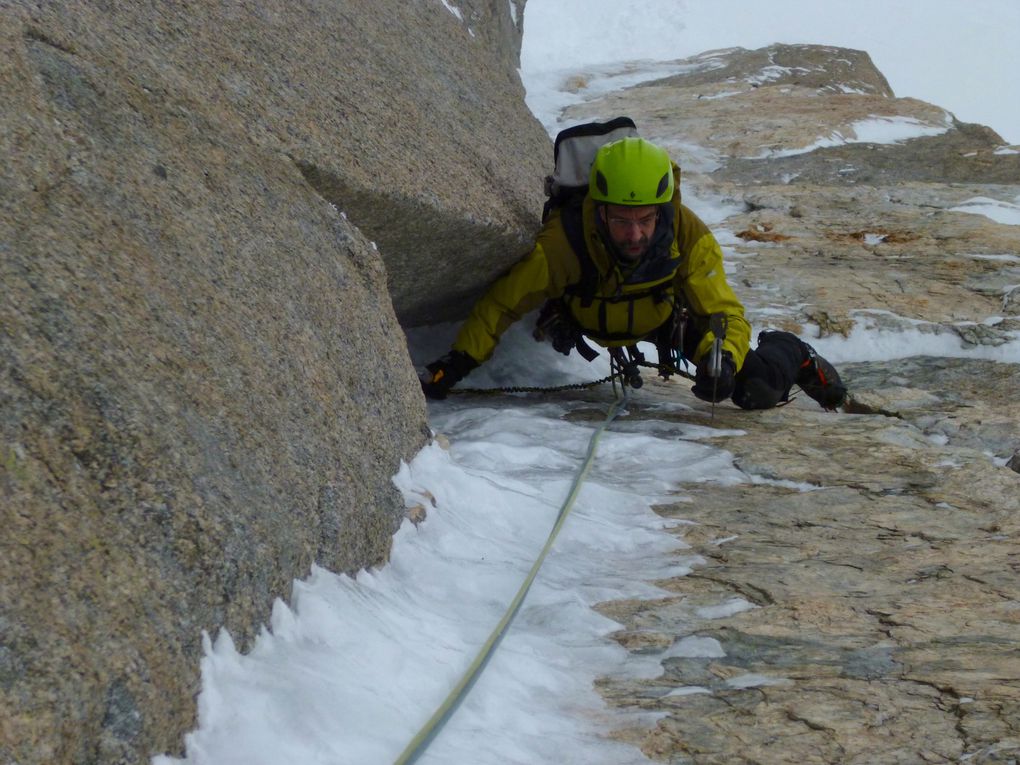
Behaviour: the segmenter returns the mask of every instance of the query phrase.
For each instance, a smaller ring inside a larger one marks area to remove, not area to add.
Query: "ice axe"
[[[713,382],[713,390],[711,412],[711,420],[714,421],[715,401],[717,397],[718,383],[722,368],[722,348],[728,325],[727,317],[721,313],[716,313],[711,315],[709,322],[709,330],[715,335],[709,358],[708,373]]]

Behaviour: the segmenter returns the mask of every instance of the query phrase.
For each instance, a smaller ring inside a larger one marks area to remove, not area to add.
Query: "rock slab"
[[[678,503],[657,508],[663,516],[685,520],[677,532],[702,562],[690,575],[657,583],[668,593],[659,600],[605,603],[599,610],[624,625],[615,638],[632,652],[663,655],[661,675],[651,680],[604,679],[599,686],[605,698],[628,709],[662,714],[655,726],[617,732],[617,736],[638,745],[653,760],[674,763],[838,763],[1008,762],[1020,755],[1020,658],[1016,643],[1020,606],[1015,587],[1020,543],[1020,476],[970,448],[935,444],[912,425],[883,415],[830,415],[798,405],[759,414],[717,408],[714,426],[745,430],[745,435],[711,440],[729,451],[753,482],[742,486],[687,485]],[[684,423],[705,423],[701,404],[691,399],[692,412],[672,418]],[[652,385],[647,403],[664,394]]]
[[[180,752],[183,733],[194,726],[202,632],[227,628],[243,649],[269,615],[270,605],[315,563],[343,572],[383,562],[405,509],[390,477],[428,438],[424,404],[397,318],[436,320],[512,258],[537,221],[547,137],[525,108],[516,68],[519,35],[507,3],[461,2],[459,16],[440,3],[92,3],[0,3],[0,529],[0,761],[10,764],[141,763],[160,752]]]
[[[660,600],[605,603],[599,609],[622,624],[617,640],[636,655],[660,657],[661,675],[652,679],[603,678],[598,687],[613,705],[659,718],[615,733],[657,762],[703,764],[1017,762],[1020,757],[1020,603],[1016,587],[1020,554],[1020,411],[1016,408],[1017,365],[992,359],[1020,333],[1016,303],[1020,258],[1018,228],[966,212],[971,199],[1012,206],[1020,195],[1020,153],[986,127],[960,123],[938,106],[895,96],[868,57],[860,52],[824,47],[775,45],[758,51],[712,51],[676,64],[684,73],[572,106],[566,115],[577,122],[629,114],[646,136],[663,143],[684,168],[686,189],[731,209],[722,224],[730,278],[756,328],[782,328],[810,337],[853,338],[856,330],[871,330],[873,360],[839,365],[852,396],[844,414],[825,414],[803,395],[783,409],[753,414],[717,406],[713,426],[745,433],[709,441],[730,451],[749,479],[741,486],[686,485],[661,514],[690,522],[676,532],[704,562],[691,575],[657,583],[666,591]],[[652,382],[639,391],[628,410],[636,417],[708,425],[708,408],[681,389]],[[865,140],[867,125],[909,124],[919,137],[883,144]],[[909,336],[918,357],[883,360],[885,336],[901,349]],[[690,411],[664,415],[661,399],[689,404]]]

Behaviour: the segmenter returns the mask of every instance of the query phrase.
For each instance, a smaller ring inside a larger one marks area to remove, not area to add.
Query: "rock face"
[[[453,292],[475,289],[470,263],[482,260],[490,276],[514,255],[536,221],[547,137],[525,108],[515,69],[517,34],[507,3],[463,3],[460,19],[438,2],[192,4],[4,3],[0,11],[0,280],[0,759],[5,763],[134,763],[180,747],[182,733],[193,727],[202,631],[227,627],[242,646],[312,562],[347,571],[383,561],[404,509],[389,477],[427,438],[424,406],[396,316],[436,319],[453,305]]]
[[[972,448],[935,444],[912,425],[880,415],[834,416],[800,406],[750,415],[717,408],[715,426],[745,430],[745,435],[712,441],[734,453],[736,464],[759,481],[746,487],[691,486],[679,504],[658,508],[662,515],[689,520],[682,537],[706,562],[688,576],[660,583],[671,594],[657,601],[608,603],[601,610],[624,625],[616,639],[633,651],[660,652],[684,638],[715,650],[672,651],[659,677],[643,681],[604,680],[603,696],[622,705],[666,714],[654,729],[621,733],[656,761],[707,763],[817,763],[956,762],[966,755],[979,762],[1003,762],[1020,750],[1020,664],[1015,641],[1020,615],[1015,589],[1020,518],[1020,477]]]
[[[821,763],[1008,762],[1020,755],[1020,662],[1016,648],[1020,609],[1016,588],[1020,547],[1020,410],[1015,405],[1019,366],[988,360],[1020,332],[1016,285],[1020,282],[1019,229],[967,212],[974,197],[1008,206],[1020,199],[1020,155],[986,127],[962,124],[936,106],[894,96],[866,56],[857,52],[807,46],[776,46],[758,51],[715,51],[678,64],[687,72],[570,108],[572,121],[630,115],[644,134],[665,144],[685,168],[687,189],[734,206],[724,223],[732,282],[754,323],[817,336],[851,336],[857,327],[911,333],[920,355],[930,338],[952,339],[962,358],[932,356],[842,365],[852,398],[842,415],[825,414],[804,396],[782,409],[755,414],[717,407],[715,426],[744,430],[744,436],[711,439],[729,450],[754,483],[733,487],[692,484],[662,514],[694,522],[677,531],[705,561],[692,575],[660,583],[670,594],[658,601],[607,603],[600,610],[625,625],[616,638],[631,651],[661,656],[662,675],[653,679],[606,678],[600,688],[611,703],[660,715],[658,722],[617,733],[657,761],[675,763]],[[640,391],[631,415],[660,420],[673,418],[654,405],[664,394],[693,408],[674,417],[704,424],[708,409],[683,391],[653,383]],[[925,135],[894,143],[867,142],[867,131],[898,124]],[[965,358],[984,348],[986,359]]]

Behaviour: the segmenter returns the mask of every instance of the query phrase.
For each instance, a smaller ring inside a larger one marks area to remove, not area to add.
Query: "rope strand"
[[[449,391],[450,394],[468,394],[495,395],[513,393],[543,393],[560,392],[572,390],[586,390],[614,381],[619,376],[619,372],[613,372],[603,378],[585,383],[578,383],[547,387],[535,386],[515,386],[492,388],[454,388]],[[670,376],[674,374],[693,381],[696,376],[671,364],[667,365],[639,360],[638,366],[655,369],[661,372],[665,370]]]
[[[464,674],[434,713],[414,737],[395,761],[393,765],[409,765],[420,757],[446,724],[469,692],[485,667],[519,611],[530,588],[577,498],[581,486],[591,468],[598,443],[608,426],[619,413],[628,400],[629,395],[625,387],[623,394],[615,400],[603,421],[593,434],[589,442],[585,458],[575,478],[567,497],[560,509],[552,529],[544,546],[510,605]]]

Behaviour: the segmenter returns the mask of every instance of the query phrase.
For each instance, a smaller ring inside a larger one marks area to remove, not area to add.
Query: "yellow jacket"
[[[472,309],[452,347],[468,354],[479,363],[490,358],[501,335],[509,326],[550,299],[563,298],[585,335],[605,347],[630,345],[647,336],[668,319],[678,295],[703,335],[692,360],[696,363],[710,348],[715,338],[708,329],[709,316],[718,312],[727,316],[728,326],[723,345],[732,355],[738,371],[742,366],[750,344],[751,327],[744,317],[744,310],[725,278],[721,248],[705,224],[688,208],[681,204],[678,190],[674,197],[674,236],[667,258],[676,264],[673,272],[654,280],[630,284],[604,243],[596,225],[596,204],[586,196],[582,211],[584,234],[590,256],[598,273],[598,282],[591,305],[585,308],[580,297],[567,291],[582,280],[582,266],[570,245],[558,211],[552,214],[543,226],[530,253],[493,284]],[[679,190],[679,170],[675,171]]]

